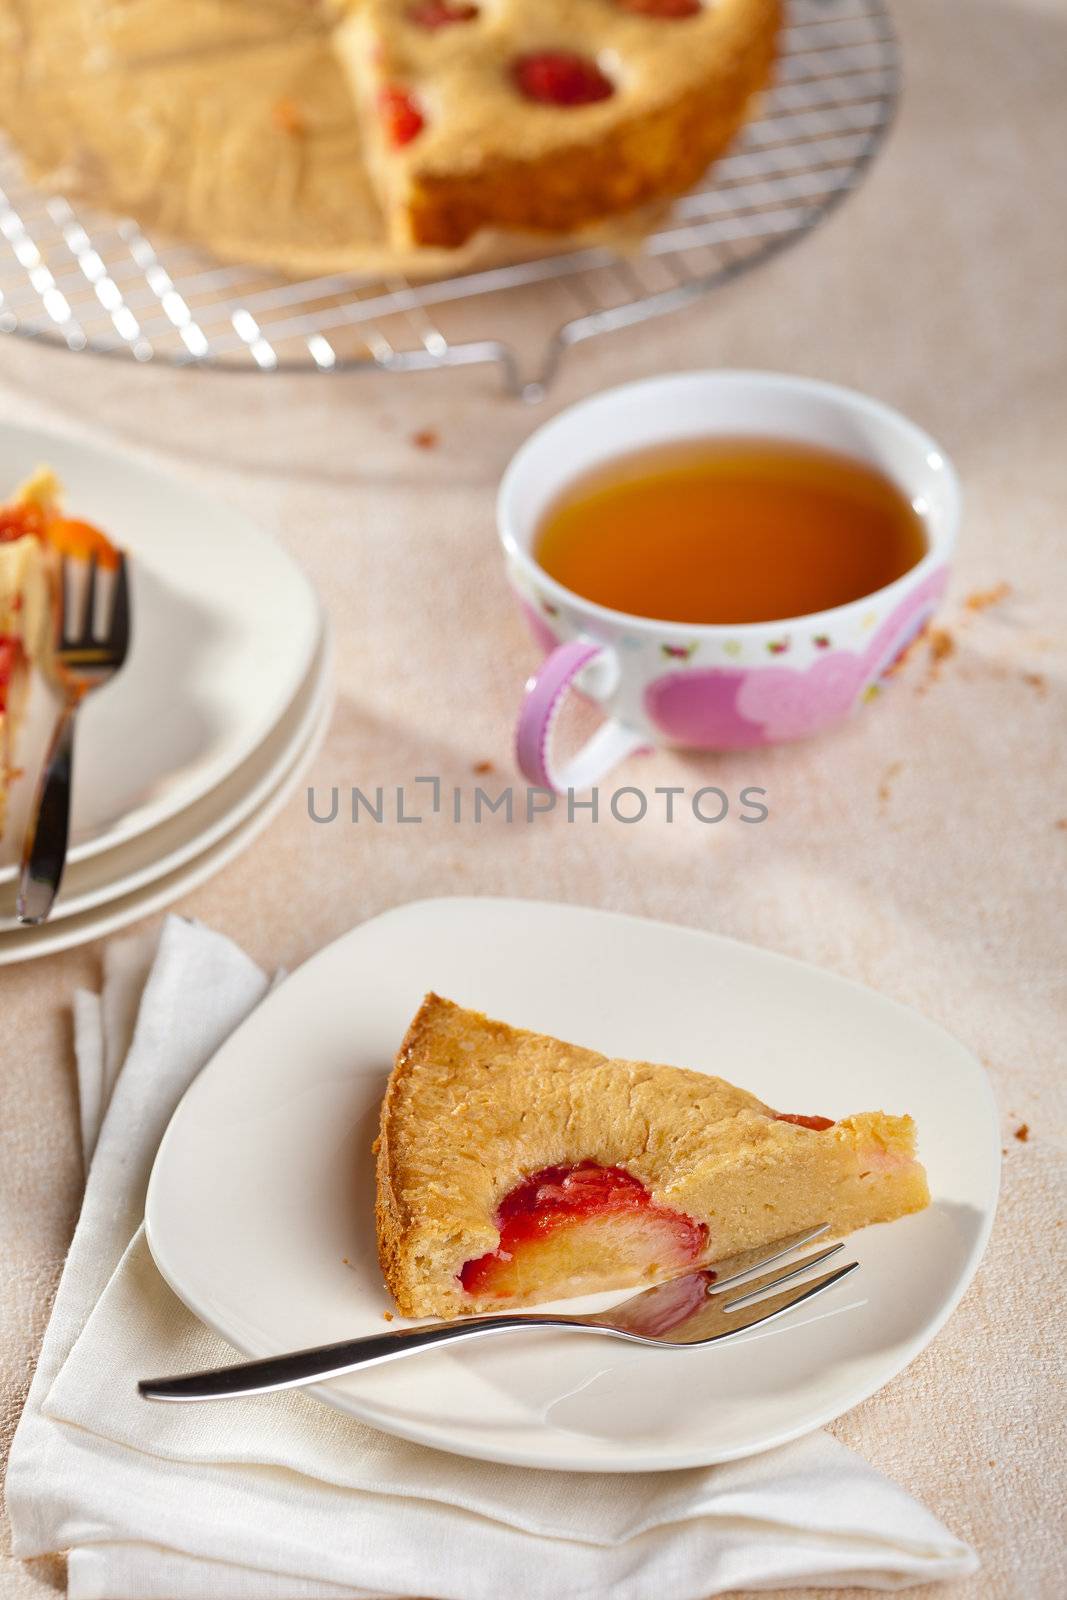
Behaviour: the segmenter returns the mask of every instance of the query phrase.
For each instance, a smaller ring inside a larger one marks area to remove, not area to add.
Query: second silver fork
[[[90,560],[87,589],[80,608],[71,607],[72,581],[71,561],[63,556],[54,608],[53,639],[44,659],[44,672],[62,701],[38,783],[23,848],[16,906],[19,923],[34,927],[49,916],[63,874],[69,839],[75,718],[87,695],[102,686],[122,667],[128,651],[130,632],[128,582],[125,556],[118,554],[106,624],[98,634],[96,627],[98,564],[95,554]]]

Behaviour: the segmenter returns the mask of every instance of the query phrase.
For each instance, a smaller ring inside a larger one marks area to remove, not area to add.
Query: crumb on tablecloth
[[[426,428],[417,431],[411,435],[411,443],[417,448],[424,450],[435,449],[439,442],[439,435],[436,429]]]
[[[885,804],[891,798],[892,790],[892,781],[903,768],[903,761],[896,761],[889,764],[884,771],[878,790],[878,799]]]
[[[939,680],[943,663],[956,653],[956,644],[953,636],[946,628],[927,628],[921,636],[926,639],[928,649],[925,675],[916,686],[916,693],[922,695],[933,684]]]
[[[929,635],[929,650],[931,662],[938,663],[955,653],[956,645],[953,636],[945,629],[939,628],[931,631]]]
[[[973,612],[981,611],[1001,602],[1011,594],[1011,586],[1006,582],[1002,581],[987,589],[974,591],[964,599],[963,603],[966,609]]]
[[[1028,1123],[1023,1123],[1015,1130],[1014,1137],[1021,1142],[1025,1142],[1029,1141],[1030,1131]]]
[[[927,621],[900,651],[894,659],[884,670],[882,674],[883,678],[893,678],[901,672],[920,648],[929,631],[929,623]]]
[[[887,678],[897,676],[926,643],[926,673],[916,685],[916,692],[921,695],[939,678],[941,664],[956,653],[957,646],[955,634],[946,627],[935,627],[928,621],[900,652],[882,675]],[[1001,582],[986,589],[973,591],[962,600],[956,620],[957,627],[965,627],[973,615],[996,605],[1013,593],[1008,582]],[[1046,681],[1040,673],[1023,673],[1023,680],[1043,696],[1046,690]]]
[[[486,759],[475,762],[472,766],[472,772],[476,775],[484,775],[494,772],[494,767],[492,761]]]

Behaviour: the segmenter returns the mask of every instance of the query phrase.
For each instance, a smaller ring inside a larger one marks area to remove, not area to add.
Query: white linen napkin
[[[270,988],[267,977],[230,941],[201,926],[171,916],[156,943],[138,935],[108,947],[102,996],[76,996],[75,1038],[88,1178],[84,1203],[11,1457],[6,1488],[17,1556],[68,1550],[68,1594],[76,1600],[360,1600],[370,1597],[431,1597],[435,1600],[659,1600],[697,1600],[739,1589],[860,1585],[887,1590],[973,1573],[978,1559],[925,1509],[824,1432],[737,1464],[659,1474],[595,1476],[503,1467],[453,1457],[380,1434],[299,1392],[192,1407],[148,1405],[134,1391],[137,1377],[226,1363],[234,1352],[193,1317],[162,1282],[147,1250],[142,1223],[145,1186],[155,1150],[179,1096],[221,1043]]]

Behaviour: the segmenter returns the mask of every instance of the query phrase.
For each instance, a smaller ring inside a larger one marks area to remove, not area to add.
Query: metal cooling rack
[[[674,205],[668,219],[625,258],[604,247],[577,249],[545,259],[426,282],[319,277],[295,282],[262,271],[221,265],[200,251],[143,232],[137,225],[40,192],[25,182],[13,151],[0,141],[0,329],[82,351],[230,370],[336,370],[369,367],[397,371],[495,363],[508,392],[533,401],[543,395],[567,348],[684,306],[803,236],[857,186],[892,120],[899,86],[898,51],[884,0],[790,0],[774,88],[764,96],[761,111],[705,182]],[[521,320],[527,345],[531,326],[540,329],[534,349],[521,349],[515,334]]]

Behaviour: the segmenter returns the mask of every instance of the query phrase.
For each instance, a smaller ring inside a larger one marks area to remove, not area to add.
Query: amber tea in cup
[[[818,613],[873,594],[915,567],[928,549],[925,523],[906,495],[885,475],[867,463],[819,446],[773,437],[718,437],[657,446],[625,454],[575,479],[544,513],[532,549],[539,566],[567,589],[604,607],[640,617],[691,624],[741,624],[792,619]]]

